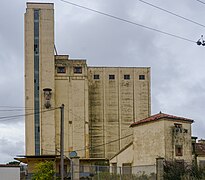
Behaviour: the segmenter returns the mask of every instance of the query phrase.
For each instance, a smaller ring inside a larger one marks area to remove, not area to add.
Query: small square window
[[[126,74],[125,76],[124,74],[124,79],[127,80],[131,79],[130,78],[130,75]]]
[[[95,74],[93,78],[96,79],[100,79],[100,76],[97,74]]]
[[[66,67],[57,67],[57,73],[66,73]]]
[[[115,75],[109,75],[109,79],[112,80],[116,79],[115,78]]]
[[[182,125],[183,124],[174,123],[174,132],[177,133],[182,133],[183,132]]]
[[[174,123],[174,126],[177,128],[182,128],[182,124],[176,123]]]
[[[74,73],[78,74],[82,74],[82,67],[78,66],[76,67],[74,67]]]
[[[178,156],[183,156],[183,150],[182,145],[175,145],[175,155]]]
[[[139,80],[145,80],[145,75],[139,75]]]

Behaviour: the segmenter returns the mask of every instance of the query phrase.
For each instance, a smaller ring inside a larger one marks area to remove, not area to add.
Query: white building
[[[0,179],[3,180],[20,180],[20,166],[18,165],[12,165],[0,164]]]

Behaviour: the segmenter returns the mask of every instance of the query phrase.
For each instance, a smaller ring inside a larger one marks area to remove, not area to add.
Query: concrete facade
[[[113,157],[111,158],[110,162],[111,166],[117,165],[115,166],[119,167],[122,167],[124,163],[125,164],[133,164],[134,160],[133,156],[134,157],[133,143],[128,144],[124,149],[123,149],[119,152]]]
[[[55,151],[55,112],[51,111],[48,113],[39,113],[44,110],[45,110],[44,106],[43,91],[40,90],[48,87],[52,89],[55,95],[54,68],[54,15],[53,4],[47,3],[37,4],[39,3],[27,3],[27,7],[25,15],[25,98],[26,114],[34,113],[34,115],[26,116],[26,154],[28,155],[53,154]],[[34,14],[34,10],[38,11],[39,15],[38,20],[36,20]],[[55,96],[53,96],[50,104],[54,104],[55,100]],[[35,34],[34,31],[38,31]]]
[[[169,119],[164,118],[164,119],[157,121],[153,123],[152,122],[140,125],[133,128],[134,134],[134,142],[133,140],[134,148],[134,166],[145,165],[156,164],[156,157],[162,157],[168,160],[183,160],[187,162],[192,162],[192,157],[191,134],[191,122],[181,122],[176,120],[171,122]],[[175,131],[175,124],[178,123],[182,125],[182,128],[188,130],[187,133]],[[176,150],[177,146],[181,147],[182,152],[180,156],[176,154]]]
[[[109,144],[105,146],[100,146],[101,144],[105,144],[111,141],[122,138],[128,136],[133,132],[129,129],[129,125],[133,122],[149,116],[150,112],[150,72],[149,68],[125,68],[103,67],[88,67],[89,96],[89,116],[90,126],[89,130],[90,138],[90,145],[95,148],[92,148],[91,153],[94,157],[102,157],[104,156],[109,158],[117,152],[123,148],[132,141],[132,136]],[[140,81],[139,75],[144,75],[145,79]],[[130,75],[130,79],[125,79],[123,75]],[[99,79],[93,79],[94,75],[99,75]],[[113,74],[116,79],[109,79]]]
[[[58,107],[65,104],[64,134],[65,140],[65,155],[68,156],[69,152],[76,151],[81,158],[110,158],[120,150],[132,141],[132,130],[128,127],[132,123],[149,116],[151,111],[150,94],[150,67],[95,67],[87,66],[86,60],[80,59],[69,59],[69,55],[54,55],[54,4],[50,3],[27,3],[27,7],[25,15],[25,96],[26,114],[31,114],[25,118],[26,126],[26,156],[53,155],[58,155],[60,147],[60,111]]]

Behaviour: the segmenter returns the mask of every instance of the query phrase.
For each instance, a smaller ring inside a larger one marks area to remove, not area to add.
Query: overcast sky
[[[146,66],[151,67],[151,77],[152,115],[160,111],[170,114],[184,117],[194,119],[193,130],[193,135],[201,138],[205,138],[205,73],[205,46],[197,46],[196,43],[179,39],[150,30],[97,14],[81,8],[70,5],[59,0],[51,1],[55,3],[55,43],[59,54],[67,54],[72,58],[80,58],[87,59],[88,66],[132,66],[137,67]],[[1,117],[11,115],[24,114],[24,39],[24,14],[26,7],[26,1],[22,0],[1,0],[0,20],[0,119],[0,163],[5,163],[13,160],[16,155],[24,154],[24,118],[20,117],[16,119],[2,119]],[[137,0],[73,0],[72,2],[143,25],[183,37],[196,42],[203,33],[205,36],[205,27],[183,20],[147,5]],[[205,25],[205,5],[195,0],[174,0],[170,1],[166,0],[145,0],[148,2],[194,21]],[[42,0],[41,2],[50,2]]]

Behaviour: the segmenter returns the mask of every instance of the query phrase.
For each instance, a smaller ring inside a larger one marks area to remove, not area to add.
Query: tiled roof
[[[204,155],[205,157],[205,144],[203,143],[196,143],[196,154],[199,155]]]
[[[141,120],[134,123],[129,126],[132,127],[139,125],[140,124],[141,124],[149,122],[153,122],[158,120],[164,118],[172,120],[177,120],[189,122],[193,123],[194,121],[191,119],[180,117],[167,114],[161,113],[161,112],[157,114],[156,114]]]

